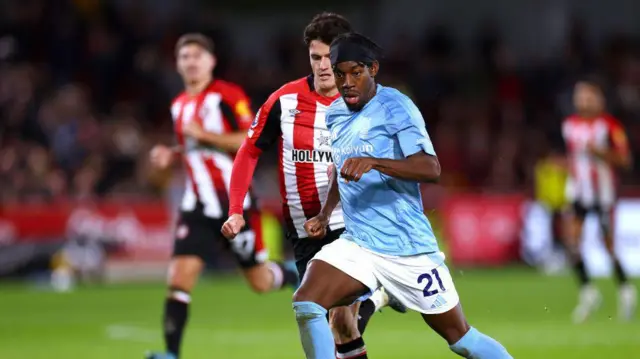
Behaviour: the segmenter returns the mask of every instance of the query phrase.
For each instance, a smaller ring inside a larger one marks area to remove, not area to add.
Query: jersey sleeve
[[[247,134],[247,142],[263,151],[267,150],[278,140],[281,135],[280,119],[281,115],[281,107],[278,93],[276,92],[270,96],[258,111],[253,122],[250,127]]]
[[[397,137],[399,143],[404,157],[408,157],[421,151],[429,155],[436,156],[434,147],[426,128],[425,122],[419,110],[408,98],[401,106],[400,104],[388,107],[387,116],[391,117],[386,121],[388,130],[391,135]]]
[[[618,120],[612,118],[609,122],[609,137],[610,143],[613,149],[617,152],[623,155],[627,155],[629,152],[629,148],[627,136],[623,126]]]
[[[246,139],[238,151],[234,160],[230,182],[229,195],[230,202],[229,205],[229,216],[236,214],[243,214],[243,209],[244,199],[249,189],[261,153],[262,152]]]
[[[242,88],[236,85],[230,84],[226,84],[223,92],[222,101],[227,110],[225,116],[230,123],[231,128],[236,131],[245,131],[249,129],[251,125],[254,116],[250,106],[250,100]]]

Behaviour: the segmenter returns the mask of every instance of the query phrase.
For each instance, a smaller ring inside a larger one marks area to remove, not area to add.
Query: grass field
[[[127,285],[86,288],[63,294],[37,291],[26,286],[1,283],[0,288],[0,359],[76,358],[81,359],[141,358],[145,350],[162,348],[159,325],[164,289],[161,284]],[[605,294],[605,304],[589,323],[578,326],[570,324],[569,317],[575,298],[575,283],[569,278],[549,278],[521,269],[504,269],[499,271],[456,271],[456,281],[467,316],[476,327],[503,342],[517,359],[550,358],[596,358],[619,359],[640,358],[640,322],[620,323],[616,317],[616,301],[613,284],[609,281],[598,283]],[[202,281],[194,296],[190,323],[184,344],[183,357],[189,359],[204,358],[245,359],[249,358],[298,359],[303,357],[290,304],[291,291],[261,296],[253,294],[237,278],[209,278]],[[380,359],[428,358],[433,359],[455,358],[444,342],[426,328],[415,313],[402,315],[386,310],[374,316],[365,337],[371,358]]]

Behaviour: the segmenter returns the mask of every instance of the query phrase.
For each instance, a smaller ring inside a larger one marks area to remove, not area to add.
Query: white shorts
[[[367,286],[372,292],[381,286],[389,293],[393,295],[408,308],[424,314],[437,314],[446,312],[454,308],[459,302],[459,297],[448,269],[444,262],[444,254],[440,252],[431,254],[424,254],[412,256],[391,256],[379,254],[366,249],[353,242],[340,237],[335,241],[325,246],[316,254],[312,260],[321,260],[333,266]]]

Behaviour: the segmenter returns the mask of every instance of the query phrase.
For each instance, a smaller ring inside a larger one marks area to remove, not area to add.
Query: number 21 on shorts
[[[425,273],[419,276],[417,281],[419,285],[426,280],[426,284],[423,290],[424,297],[428,297],[446,291],[446,290],[440,277],[439,273],[435,267],[430,273]],[[431,289],[434,283],[434,277],[438,284],[439,288]]]

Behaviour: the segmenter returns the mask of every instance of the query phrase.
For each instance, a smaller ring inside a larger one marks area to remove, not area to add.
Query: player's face
[[[596,116],[604,110],[604,99],[599,89],[589,84],[579,83],[575,86],[574,97],[574,105],[578,113],[587,116]]]
[[[353,111],[360,110],[375,94],[375,83],[374,78],[378,71],[378,62],[373,63],[370,67],[353,61],[338,63],[334,69],[334,74],[337,87],[345,102],[348,108]]]
[[[212,54],[202,47],[196,44],[188,44],[180,48],[177,57],[177,68],[185,83],[189,83],[202,81],[210,77],[215,65],[215,59]]]
[[[316,85],[321,88],[318,90],[326,91],[334,89],[336,85],[332,69],[329,55],[330,53],[330,46],[319,40],[312,40],[309,45],[309,50],[310,62],[314,76],[316,79]]]

